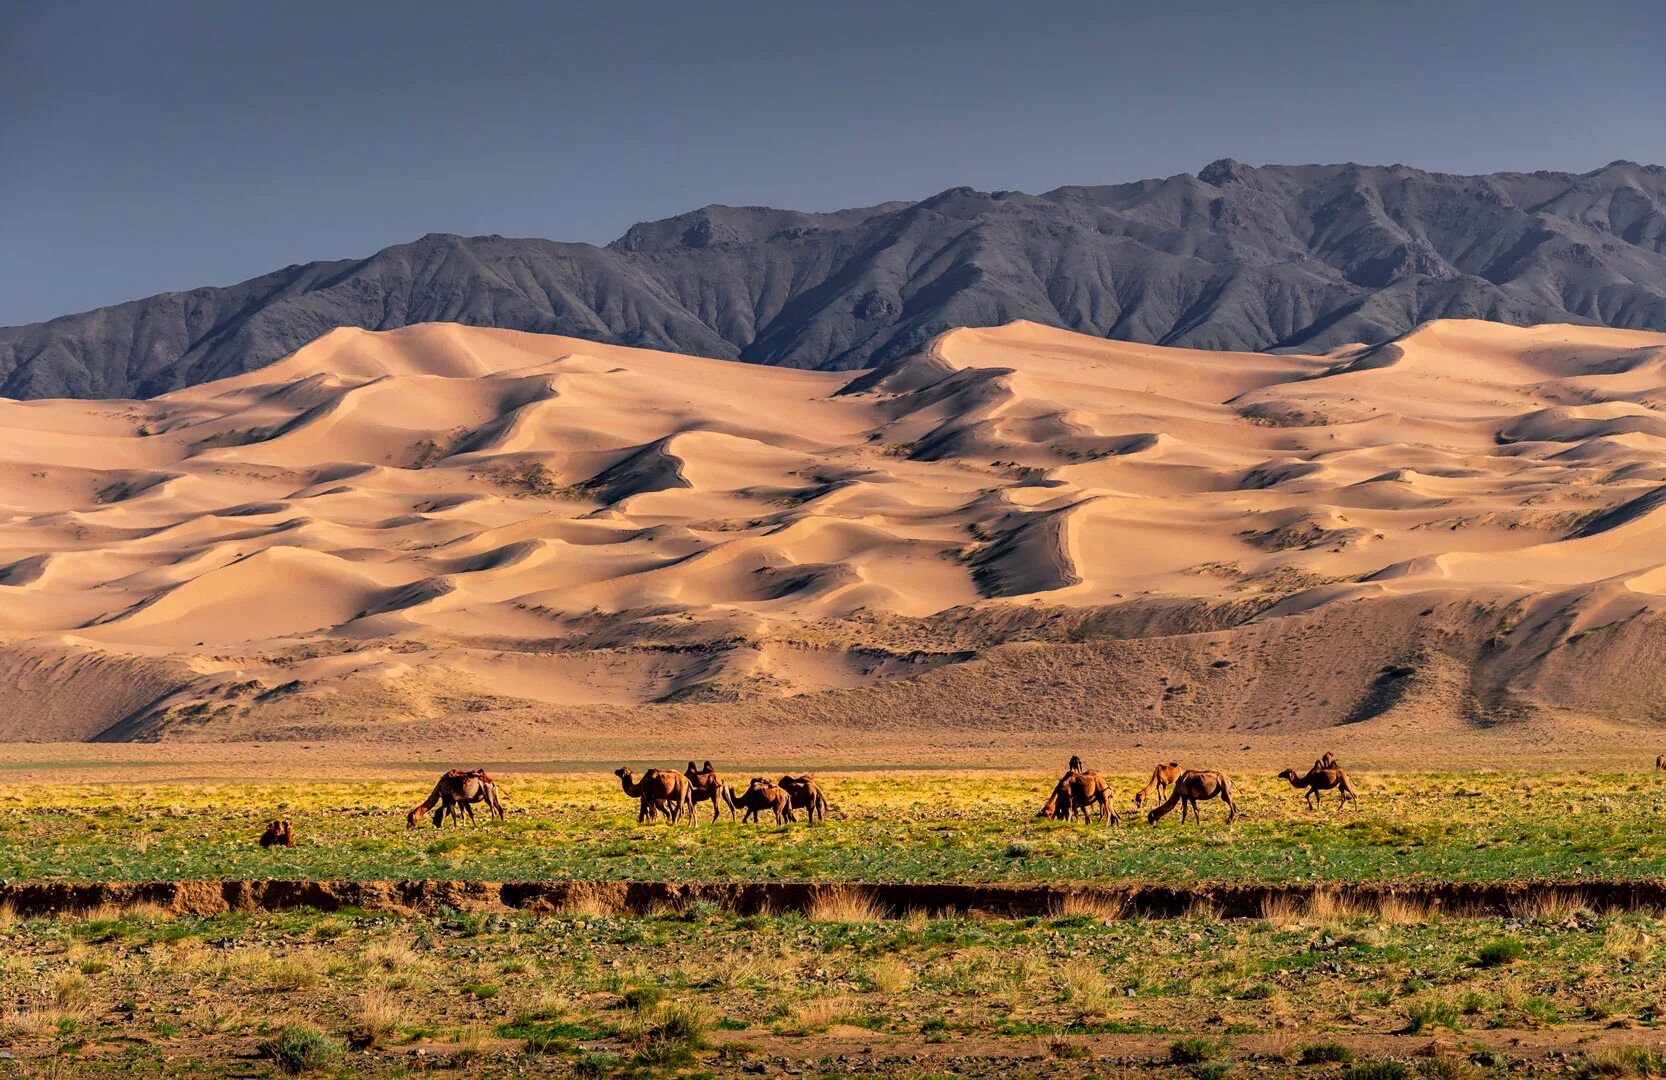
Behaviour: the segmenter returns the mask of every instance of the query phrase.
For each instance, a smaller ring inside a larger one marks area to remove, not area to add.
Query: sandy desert
[[[1656,626],[1666,587],[1656,508],[1666,502],[1666,335],[1599,328],[1438,321],[1389,343],[1310,356],[1191,351],[1099,340],[1027,323],[947,332],[921,353],[857,374],[771,368],[440,323],[381,333],[338,329],[266,369],[142,401],[10,401],[0,404],[0,614],[4,741],[204,741],[346,739],[376,744],[445,737],[608,740],[696,729],[722,746],[805,737],[825,749],[873,740],[909,747],[1063,744],[1077,738],[1284,736],[1326,729],[1379,744],[1384,733],[1466,740],[1507,725],[1521,746],[1553,746],[1573,730],[1628,741],[1630,726],[1656,718],[1663,680]]]

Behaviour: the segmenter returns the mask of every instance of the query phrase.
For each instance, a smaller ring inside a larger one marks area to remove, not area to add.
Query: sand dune
[[[1285,619],[1437,618],[1462,638],[1475,610],[1515,612],[1494,635],[1514,657],[1458,656],[1466,671],[1509,670],[1498,702],[1545,704],[1519,687],[1563,687],[1553,652],[1666,608],[1666,336],[1597,328],[1438,322],[1388,344],[1303,356],[1201,352],[1110,342],[1026,323],[944,334],[924,352],[857,375],[741,365],[536,335],[435,324],[382,333],[340,329],[263,370],[141,402],[0,402],[0,634],[28,663],[33,694],[60,668],[84,686],[134,662],[158,694],[98,693],[79,727],[55,711],[51,732],[132,737],[259,730],[263,719],[341,711],[355,723],[491,709],[721,703],[817,699],[816,715],[860,717],[867,689],[896,678],[929,689],[1006,642],[1055,640],[1044,620],[1014,624],[1008,609],[1075,610],[1076,640],[1204,642],[1202,635]],[[1302,724],[1377,716],[1408,697],[1377,687],[1368,662],[1322,706],[1294,706]],[[1099,722],[1156,722],[1145,704],[1130,719],[1113,693]],[[1186,696],[1163,691],[1168,713],[1185,716]],[[30,737],[26,717],[2,734]]]

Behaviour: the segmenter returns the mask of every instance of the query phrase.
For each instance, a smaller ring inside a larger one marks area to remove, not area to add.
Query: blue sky
[[[1256,164],[1355,161],[1463,172],[1545,169],[1584,171],[1618,158],[1666,164],[1666,22],[1654,0],[1597,0],[1587,3],[1026,3],[476,3],[61,3],[12,6],[0,34],[0,325],[29,322],[166,290],[232,282],[298,261],[359,256],[434,230],[608,242],[631,224],[715,202],[827,209],[924,196],[952,185],[1029,190],[1193,172],[1222,155]]]

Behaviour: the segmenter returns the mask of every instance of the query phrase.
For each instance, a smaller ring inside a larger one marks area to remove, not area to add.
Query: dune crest
[[[262,370],[143,401],[0,402],[0,474],[8,480],[0,529],[0,630],[12,652],[74,654],[61,667],[91,680],[125,657],[180,680],[150,701],[110,691],[78,736],[154,737],[245,723],[341,695],[401,717],[443,716],[469,700],[496,706],[731,702],[856,690],[890,680],[945,687],[943,670],[1050,633],[1012,618],[1013,605],[1075,610],[1106,639],[1185,636],[1283,619],[1333,620],[1354,601],[1404,617],[1400,602],[1520,609],[1503,642],[1523,648],[1507,677],[1534,684],[1561,649],[1666,608],[1666,548],[1659,535],[1666,482],[1666,335],[1564,325],[1524,328],[1463,321],[1426,324],[1392,343],[1309,356],[1192,351],[1107,341],[1027,323],[946,333],[922,352],[857,375],[752,366],[531,334],[432,323],[383,333],[339,329]],[[1402,700],[1371,684],[1333,712]],[[1586,626],[1595,608],[1621,615]],[[2,734],[30,737],[25,719]]]

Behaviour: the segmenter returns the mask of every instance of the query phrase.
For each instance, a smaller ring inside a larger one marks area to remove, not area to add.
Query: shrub
[[[664,989],[654,985],[641,985],[626,990],[621,996],[621,1006],[639,1012],[650,1010],[663,1002],[665,995]]]
[[[1525,947],[1522,942],[1514,938],[1505,937],[1495,940],[1482,947],[1478,955],[1478,965],[1487,968],[1497,967],[1507,965],[1521,959],[1525,954]]]
[[[260,1056],[270,1059],[284,1072],[296,1075],[321,1067],[340,1052],[340,1045],[316,1027],[305,1024],[291,1024],[282,1027],[274,1037],[260,1043],[257,1049]]]
[[[1433,1028],[1444,1027],[1454,1031],[1462,1030],[1460,1015],[1457,1007],[1450,1002],[1437,1000],[1427,1000],[1411,1008],[1408,1013],[1408,1023],[1402,1032],[1406,1034],[1418,1034]]]
[[[1174,1041],[1170,1046],[1170,1061],[1176,1064],[1189,1064],[1205,1062],[1216,1056],[1220,1049],[1219,1044],[1209,1038],[1200,1036],[1191,1036]]]
[[[1342,1080],[1403,1080],[1408,1076],[1410,1071],[1406,1065],[1398,1061],[1386,1059],[1355,1063],[1344,1068],[1341,1073]]]
[[[1304,1045],[1297,1051],[1297,1063],[1301,1065],[1309,1065],[1339,1063],[1347,1064],[1353,1060],[1353,1053],[1349,1048],[1337,1043],[1329,1042]]]

